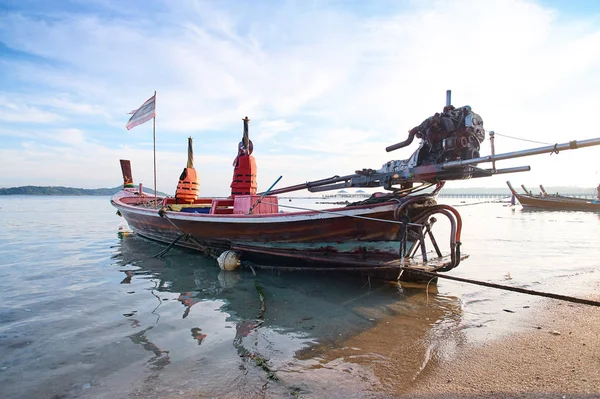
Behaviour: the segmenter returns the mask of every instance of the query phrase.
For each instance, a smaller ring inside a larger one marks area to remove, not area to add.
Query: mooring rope
[[[378,266],[374,267],[285,267],[285,271],[320,271],[324,272],[339,271],[371,271],[395,269],[423,275],[431,278],[429,282],[433,279],[438,278],[442,278],[471,284],[478,285],[536,296],[540,296],[569,302],[583,304],[600,307],[600,301],[597,301],[569,296],[532,290],[515,287],[482,281],[464,278],[442,274],[431,271],[426,271],[404,266]],[[255,264],[252,266],[262,269],[271,269],[281,271],[281,267],[275,266],[259,265]]]
[[[151,257],[156,258],[157,258],[162,256],[166,254],[180,239],[185,237],[188,235],[184,233],[182,234],[181,234],[175,239],[162,251]]]
[[[415,269],[405,268],[405,269],[415,273],[434,278],[436,277],[483,286],[526,294],[530,295],[539,296],[575,303],[583,304],[600,307],[600,301],[598,301],[557,294],[538,291],[526,289],[504,285],[482,281],[458,277]]]
[[[164,212],[162,208],[159,212],[159,216],[164,218],[174,227],[181,233],[178,237],[174,239],[172,243],[164,250],[152,257],[159,257],[165,254],[182,238],[190,239],[196,243],[201,251],[203,251],[206,253],[208,248],[197,240],[192,234],[184,232],[182,229],[177,226],[174,222],[170,220],[165,211]]]
[[[369,217],[356,215],[349,215],[344,213],[322,210],[300,207],[268,202],[263,201],[262,204],[268,204],[281,207],[314,212],[337,215],[347,217],[361,219],[374,221],[391,223],[395,224],[404,225],[405,223],[400,221],[391,220],[385,219],[381,219]],[[407,223],[409,225],[422,227],[422,224],[414,223]]]

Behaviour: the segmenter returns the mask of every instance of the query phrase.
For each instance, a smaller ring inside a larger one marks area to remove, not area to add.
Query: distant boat
[[[525,186],[521,186],[525,192],[525,194],[518,194],[509,181],[506,181],[507,184],[513,195],[523,207],[556,210],[567,210],[590,211],[600,211],[600,198],[591,199],[572,197],[556,194],[548,194],[542,185],[540,185],[541,194],[533,194],[531,191],[527,190]]]

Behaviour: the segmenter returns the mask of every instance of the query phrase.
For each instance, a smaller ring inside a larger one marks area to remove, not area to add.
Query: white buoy
[[[217,259],[217,263],[222,270],[229,271],[235,270],[236,268],[240,266],[240,260],[238,255],[236,252],[228,250],[223,252]]]

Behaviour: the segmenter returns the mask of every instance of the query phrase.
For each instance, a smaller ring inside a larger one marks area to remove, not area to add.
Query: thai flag
[[[130,114],[133,114],[129,120],[126,125],[127,130],[144,123],[150,120],[155,117],[155,100],[156,94],[150,98],[139,108],[135,110],[130,112]]]

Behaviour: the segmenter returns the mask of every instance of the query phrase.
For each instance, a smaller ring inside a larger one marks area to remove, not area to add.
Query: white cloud
[[[29,104],[10,101],[4,98],[0,97],[0,120],[10,123],[13,122],[40,123],[50,123],[57,122],[63,119],[58,113],[51,112],[43,110]]]
[[[258,142],[265,142],[270,139],[282,133],[288,133],[288,135],[293,134],[293,130],[300,124],[297,122],[289,122],[283,119],[279,119],[277,120],[269,120],[259,121],[257,127],[253,131],[252,135],[254,140]]]
[[[455,105],[470,104],[483,118],[485,127],[512,136],[553,143],[600,136],[593,119],[600,101],[600,28],[592,16],[569,17],[529,0],[415,2],[386,14],[366,17],[330,6],[289,3],[261,5],[259,11],[230,7],[225,3],[161,3],[167,10],[151,20],[72,15],[43,19],[8,13],[2,19],[0,31],[8,46],[42,57],[46,62],[12,60],[7,64],[13,76],[41,88],[34,95],[15,88],[0,90],[0,119],[16,137],[20,122],[36,121],[72,137],[58,136],[68,147],[43,147],[39,141],[37,154],[55,171],[51,174],[25,150],[14,148],[2,154],[1,170],[13,171],[23,162],[30,166],[31,179],[80,181],[90,185],[113,185],[117,156],[133,157],[147,186],[151,179],[152,153],[146,146],[129,154],[83,128],[82,120],[106,129],[123,129],[127,111],[138,106],[157,89],[157,127],[160,137],[178,148],[185,135],[195,135],[198,151],[213,154],[199,157],[199,164],[211,170],[200,175],[207,192],[227,192],[231,176],[231,164],[241,132],[241,118],[249,115],[261,185],[268,185],[283,173],[285,185],[366,168],[377,168],[390,159],[407,158],[416,146],[388,154],[383,148],[406,138],[406,131],[443,107],[446,88],[451,88]],[[513,178],[528,183],[596,185],[598,167],[590,161],[600,156],[599,147],[562,154],[501,163],[499,167],[531,163],[533,171]],[[186,154],[163,151],[159,145],[159,190],[175,185]],[[497,153],[526,148],[537,145],[498,137]],[[488,179],[453,182],[451,186],[478,185],[503,185],[506,175]],[[75,172],[75,161],[87,164]],[[48,139],[43,133],[27,140]],[[489,143],[485,140],[482,153],[488,153]],[[2,176],[0,185],[12,185]],[[133,131],[128,138],[144,135]]]

